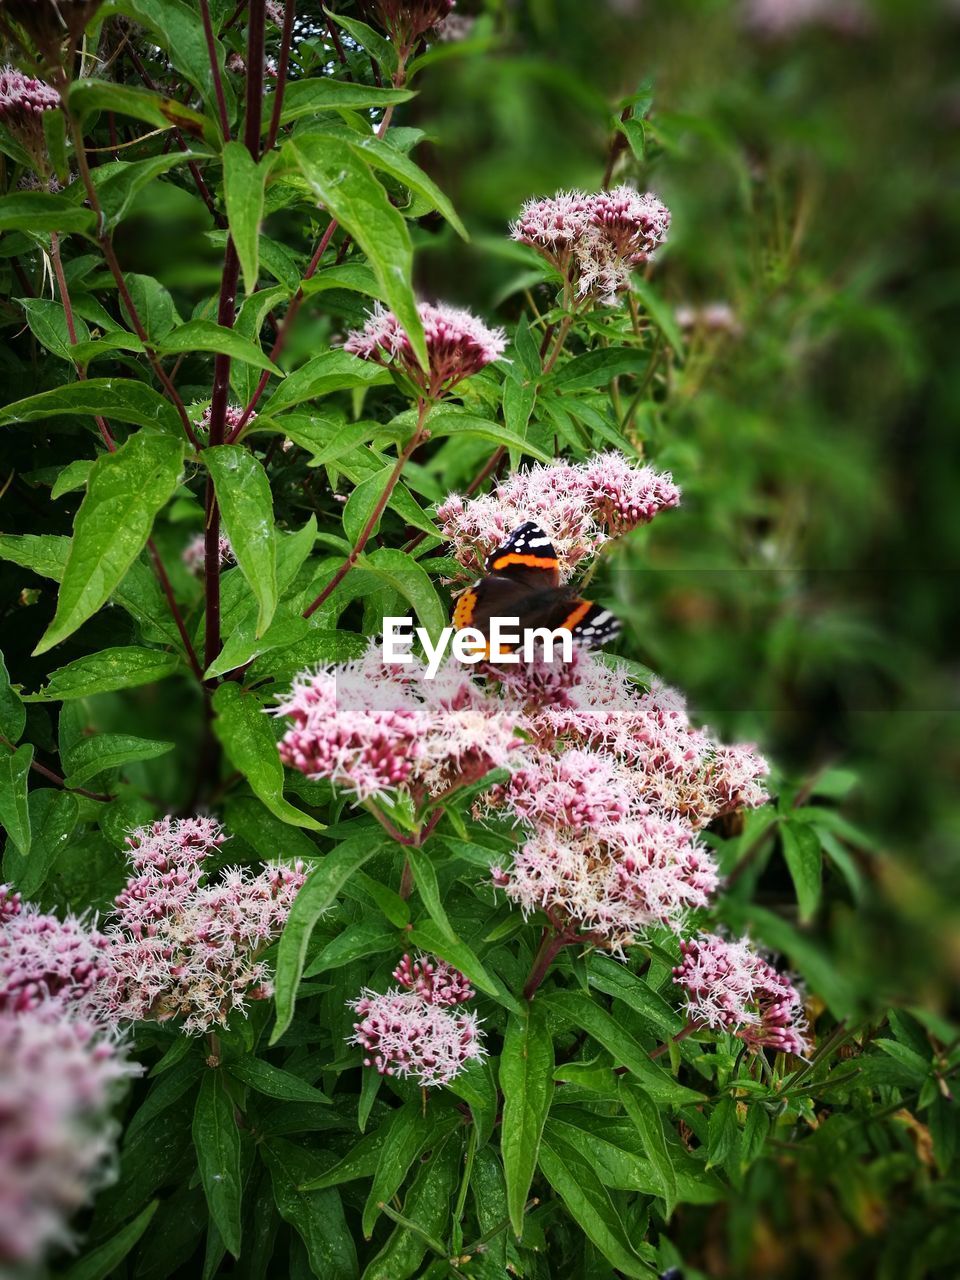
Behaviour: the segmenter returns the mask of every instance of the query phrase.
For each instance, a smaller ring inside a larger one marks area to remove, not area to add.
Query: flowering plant
[[[953,1024],[905,998],[890,1010],[824,957],[833,914],[875,910],[879,855],[843,811],[846,770],[828,765],[797,782],[778,760],[801,756],[747,657],[730,649],[715,667],[676,659],[654,617],[704,604],[686,591],[654,608],[648,595],[724,541],[756,567],[769,563],[767,483],[713,488],[716,457],[682,425],[722,384],[750,327],[731,302],[690,300],[724,281],[692,248],[682,183],[664,159],[681,128],[644,89],[601,111],[596,86],[572,95],[610,136],[572,190],[525,167],[484,236],[482,192],[465,184],[463,220],[434,177],[445,165],[425,126],[432,82],[496,72],[533,18],[496,4],[455,13],[452,0],[388,0],[303,8],[273,0],[11,0],[0,5],[0,272],[7,286],[3,568],[4,659],[0,664],[0,1272],[17,1276],[429,1280],[735,1274],[741,1257],[714,1269],[709,1223],[843,1158],[868,1188],[919,1163],[947,1174],[960,1137],[948,1082],[960,1063]],[[452,617],[486,623],[488,609],[577,637],[566,661],[432,660]],[[382,630],[406,610],[426,639],[402,664],[385,661]],[[753,4],[738,31],[768,53],[789,27]],[[705,646],[725,628],[699,613]],[[723,691],[760,688],[746,708]],[[794,589],[780,563],[778,609]]]

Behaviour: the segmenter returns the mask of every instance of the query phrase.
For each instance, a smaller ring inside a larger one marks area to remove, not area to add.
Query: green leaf
[[[114,161],[98,165],[91,172],[100,202],[110,226],[116,226],[127,213],[136,195],[153,180],[177,165],[203,159],[202,153],[175,150],[135,162]]]
[[[77,459],[70,463],[61,471],[51,489],[51,500],[55,501],[66,493],[81,489],[85,489],[94,460],[90,459]]]
[[[446,219],[462,239],[469,240],[468,233],[450,201],[431,178],[403,153],[389,143],[371,134],[366,136],[359,135],[348,138],[350,147],[374,169],[386,172],[420,196]]]
[[[396,1111],[387,1123],[387,1131],[380,1149],[378,1163],[362,1214],[362,1229],[364,1237],[370,1240],[382,1203],[390,1203],[399,1191],[411,1167],[430,1142],[435,1141],[446,1128],[452,1127],[449,1115],[445,1117],[446,1123],[433,1112],[425,1115],[419,1098],[414,1098]]]
[[[822,868],[822,851],[820,841],[816,831],[807,823],[789,820],[781,825],[781,835],[783,852],[797,895],[799,910],[799,919],[801,924],[809,922],[815,913],[820,900]]]
[[[514,1233],[520,1238],[523,1232],[524,1209],[537,1163],[543,1129],[554,1094],[553,1072],[554,1062],[553,1044],[542,1009],[534,1003],[508,1021],[499,1068],[499,1083],[504,1098],[501,1128],[501,1150],[506,1181],[509,1214]]]
[[[23,734],[26,722],[26,710],[18,693],[12,688],[3,653],[0,651],[0,734],[15,744]]]
[[[637,1129],[647,1158],[659,1181],[667,1218],[671,1216],[678,1197],[676,1174],[672,1157],[665,1136],[662,1116],[653,1100],[642,1091],[632,1086],[621,1078],[619,1086],[620,1098],[625,1110]]]
[[[503,425],[469,413],[454,412],[448,409],[442,409],[427,420],[432,439],[448,436],[482,438],[494,444],[512,448],[539,461],[546,463],[553,461],[553,456],[532,441]]]
[[[52,672],[44,688],[36,693],[25,697],[26,702],[67,701],[105,692],[134,687],[160,680],[172,675],[181,665],[178,656],[160,650],[134,646],[109,648],[80,658]]]
[[[174,743],[140,738],[132,735],[104,733],[81,739],[65,753],[64,764],[67,771],[66,784],[72,788],[79,787],[102,772],[127,764],[156,758],[174,749]]]
[[[17,301],[25,313],[32,333],[45,348],[59,357],[71,363],[73,359],[65,313],[61,303],[46,298],[24,298]],[[90,332],[82,318],[76,316],[74,320],[77,336],[82,341],[89,338]]]
[[[349,839],[336,847],[315,865],[295,899],[279,943],[275,980],[276,1024],[270,1043],[280,1039],[289,1026],[294,1012],[297,990],[304,968],[308,945],[316,923],[333,902],[350,876],[389,842],[365,833]]]
[[[405,220],[390,202],[384,189],[347,143],[335,138],[309,136],[292,138],[285,146],[308,183],[327,210],[353,238],[365,255],[383,292],[384,299],[404,329],[419,363],[424,370],[429,368],[425,340],[412,286],[412,248]],[[337,82],[321,81],[329,85]]]
[[[545,1136],[540,1149],[539,1162],[542,1172],[564,1203],[571,1216],[608,1261],[622,1274],[644,1280],[657,1274],[656,1269],[642,1260],[633,1249],[615,1206],[592,1165],[572,1146],[552,1132]]]
[[[95,214],[90,210],[65,197],[41,192],[17,192],[0,197],[0,231],[21,231],[35,233],[48,233],[52,231],[72,232],[92,234],[96,224]]]
[[[731,1098],[722,1098],[716,1104],[710,1116],[708,1127],[707,1152],[708,1156],[707,1169],[717,1165],[725,1165],[731,1158],[739,1146],[739,1130],[736,1107],[736,1102]]]
[[[557,1014],[585,1030],[621,1064],[636,1077],[643,1089],[659,1103],[682,1105],[689,1102],[702,1101],[702,1095],[679,1084],[670,1075],[651,1060],[648,1053],[630,1033],[609,1013],[584,994],[571,991],[554,991],[541,998]]]
[[[884,1038],[878,1038],[873,1043],[886,1054],[908,1070],[909,1073],[918,1084],[931,1074],[931,1064],[923,1057],[912,1049],[896,1041]]]
[[[574,358],[566,363],[550,377],[551,390],[567,391],[606,386],[615,376],[630,374],[640,375],[646,372],[650,358],[648,353],[625,347],[611,347],[587,352]]]
[[[51,871],[68,844],[79,819],[80,807],[77,797],[68,792],[44,788],[29,792],[27,797],[31,836],[29,856],[25,857],[14,848],[8,846],[4,859],[4,876],[15,882],[17,888],[27,898],[35,898],[44,886]]]
[[[154,1199],[136,1217],[109,1240],[85,1255],[62,1273],[63,1280],[105,1280],[127,1256],[146,1230],[160,1202]]]
[[[238,445],[220,445],[203,450],[202,458],[212,477],[224,527],[238,564],[258,601],[259,611],[256,635],[262,635],[272,619],[278,601],[276,533],[270,484],[263,466],[246,447]]]
[[[364,50],[373,57],[383,70],[391,77],[397,66],[397,54],[394,45],[366,23],[343,16],[324,6],[324,13],[339,26],[350,34]]]
[[[161,354],[206,351],[225,354],[234,359],[281,376],[281,370],[267,357],[256,343],[233,330],[203,319],[196,319],[178,326],[168,333],[156,345]]]
[[[7,560],[40,575],[60,582],[69,555],[70,539],[64,536],[50,535],[0,535],[0,559]]]
[[[410,100],[414,95],[410,90],[386,89],[324,77],[292,81],[286,87],[281,118],[283,123],[325,111],[389,106]],[[272,117],[274,94],[269,94],[264,98],[263,127],[267,128]]]
[[[213,706],[216,716],[213,728],[233,767],[243,773],[255,794],[270,811],[283,822],[313,830],[322,830],[324,825],[283,799],[284,774],[271,721],[254,695],[243,693],[235,681],[224,682],[214,695]]]
[[[590,958],[587,974],[589,984],[599,990],[622,1001],[648,1023],[653,1031],[662,1036],[673,1036],[683,1027],[683,1020],[666,999],[622,964],[605,955],[598,954]]]
[[[228,1093],[224,1076],[220,1069],[208,1069],[203,1077],[194,1113],[192,1132],[201,1180],[211,1216],[230,1252],[237,1258],[240,1254],[242,1227],[242,1193],[240,1136],[235,1116],[234,1105]]]
[[[68,637],[105,603],[139,554],[150,535],[155,516],[166,503],[179,482],[184,447],[177,440],[142,433],[132,437],[114,453],[100,455],[92,468],[86,495],[75,518],[73,538],[60,589],[55,617],[33,653],[42,654]]]
[[[11,753],[0,745],[0,823],[19,852],[25,857],[31,852],[31,823],[27,795],[27,782],[33,757],[33,745],[24,744]]]
[[[287,376],[267,402],[262,415],[274,417],[285,409],[307,400],[313,401],[335,391],[353,389],[391,382],[389,373],[379,365],[361,359],[342,350],[327,351],[313,358],[293,373]]]
[[[427,1238],[439,1241],[449,1217],[461,1159],[461,1145],[454,1134],[440,1140],[427,1163],[422,1164],[416,1178],[403,1203],[403,1217],[417,1229],[399,1223],[383,1248],[369,1264],[363,1274],[363,1280],[408,1280],[421,1273],[421,1266],[428,1247]]]
[[[397,928],[375,921],[363,921],[349,926],[328,943],[307,968],[303,976],[309,978],[356,962],[369,956],[397,950],[399,942]]]
[[[282,1218],[296,1230],[306,1248],[312,1273],[319,1280],[356,1280],[357,1262],[354,1243],[345,1219],[339,1194],[333,1189],[306,1191],[298,1188],[318,1172],[318,1160],[307,1151],[289,1142],[272,1138],[260,1147],[263,1159],[270,1173],[276,1206]]]
[[[429,855],[419,848],[411,846],[406,849],[406,854],[411,866],[419,895],[433,922],[441,934],[447,941],[456,944],[459,940],[450,923],[442,903],[442,899],[435,869]]]
[[[103,110],[135,118],[162,129],[176,127],[189,136],[198,138],[203,137],[212,144],[216,143],[217,133],[205,116],[180,102],[146,89],[85,77],[72,81],[68,99],[71,112],[82,121],[95,112]]]
[[[276,1099],[330,1105],[330,1099],[320,1090],[293,1074],[255,1057],[246,1057],[230,1063],[228,1069],[231,1074],[257,1092]]]
[[[117,378],[99,378],[61,386],[4,406],[0,412],[0,425],[51,419],[61,416],[103,416],[116,421],[153,428],[176,435],[181,431],[180,419],[172,404],[146,384],[133,379]]]
[[[223,167],[224,195],[230,232],[242,267],[246,294],[250,296],[255,290],[259,273],[259,245],[260,225],[263,219],[265,184],[276,153],[264,157],[259,164],[255,162],[246,146],[239,142],[230,141],[226,143],[222,153]]]
[[[370,571],[393,588],[410,603],[434,643],[438,642],[440,634],[449,623],[447,613],[427,572],[412,556],[398,549],[390,548],[380,548],[362,558],[363,569]]]
[[[352,492],[344,508],[342,519],[345,535],[351,543],[356,544],[389,483],[394,471],[393,465],[388,465],[360,482]],[[386,507],[396,510],[405,523],[439,537],[440,533],[436,526],[422,510],[402,483],[397,483],[391,494]],[[371,536],[375,536],[379,529],[379,519],[371,531]]]

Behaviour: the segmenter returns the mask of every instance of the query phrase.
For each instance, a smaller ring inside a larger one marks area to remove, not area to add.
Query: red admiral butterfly
[[[576,642],[598,647],[619,632],[619,622],[609,611],[590,601],[577,597],[572,589],[560,584],[560,561],[550,540],[535,522],[527,521],[516,528],[501,546],[491,553],[486,562],[486,575],[464,591],[457,600],[453,616],[453,625],[457,630],[472,626],[487,636],[491,617],[518,618],[520,630],[538,627],[569,630]]]

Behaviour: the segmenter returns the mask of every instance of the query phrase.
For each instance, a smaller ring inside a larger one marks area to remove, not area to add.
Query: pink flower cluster
[[[207,818],[173,819],[168,817],[131,833],[129,859],[133,873],[118,898],[108,934],[118,987],[113,1014],[119,1020],[166,1019],[182,1016],[186,1034],[199,1034],[226,1023],[233,1010],[245,1008],[247,1000],[266,998],[271,994],[269,969],[261,957],[264,949],[279,936],[296,895],[305,878],[301,863],[269,865],[260,874],[229,867],[216,882],[205,882],[207,861],[226,840],[217,822]]]
[[[374,1066],[381,1075],[413,1077],[422,1087],[446,1085],[472,1061],[485,1057],[476,1012],[451,1012],[454,1007],[471,999],[474,993],[466,977],[445,963],[418,956],[415,961],[405,954],[394,974],[401,986],[381,994],[365,988],[358,999],[348,1005],[359,1016],[348,1042],[364,1049],[364,1066]]]
[[[0,1012],[18,1014],[54,1004],[92,1021],[100,1021],[111,996],[113,972],[109,956],[110,939],[71,916],[62,921],[52,914],[41,913],[35,906],[21,903],[20,896],[0,885]]]
[[[201,533],[193,537],[182,552],[182,562],[190,572],[196,575],[201,575],[205,567],[205,535]],[[236,561],[231,542],[226,535],[222,534],[218,538],[219,562],[221,568]]]
[[[701,305],[686,304],[675,308],[675,319],[679,327],[686,332],[693,332],[697,331],[739,337],[743,332],[743,326],[730,304],[725,302],[714,302]]]
[[[394,314],[378,303],[370,314],[363,328],[349,333],[344,344],[344,350],[361,358],[400,369],[427,399],[436,399],[448,393],[462,380],[473,375],[502,356],[507,345],[503,329],[491,329],[468,311],[440,304],[422,303],[417,308],[424,328],[430,373],[426,374],[417,361],[405,330]]]
[[[399,790],[408,793],[418,805],[513,761],[519,744],[502,700],[471,678],[467,669],[455,662],[446,663],[431,680],[416,659],[408,665],[385,665],[375,645],[358,661],[301,674],[275,711],[293,723],[279,743],[281,761],[311,778],[328,778],[362,802],[374,798],[388,804]]]
[[[244,418],[244,407],[239,404],[231,403],[226,406],[224,418],[226,432],[227,436],[239,427]],[[206,405],[196,425],[197,434],[205,440],[209,432],[212,414],[212,405]],[[246,419],[247,423],[251,422],[257,418],[257,411],[252,411]]]
[[[132,1072],[110,1041],[98,1036],[91,1024],[78,1017],[70,1017],[55,1003],[47,1003],[18,1014],[7,1008],[0,1012],[0,1272],[8,1274],[6,1267],[37,1264],[48,1246],[69,1243],[68,1220],[95,1188],[114,1145],[105,1116],[116,1081]]]
[[[550,539],[560,559],[562,578],[568,581],[582,563],[596,554],[605,543],[653,520],[656,515],[679,504],[680,492],[669,473],[631,463],[624,455],[613,450],[596,454],[582,464],[563,461],[535,465],[498,481],[491,493],[470,500],[452,493],[437,508],[436,519],[457,560],[472,574],[482,573],[488,556],[514,528],[526,520],[534,520]]]
[[[801,1055],[808,1050],[806,1023],[801,996],[793,984],[752,948],[747,939],[729,941],[715,934],[704,934],[681,944],[682,961],[674,970],[674,981],[686,990],[688,1001],[688,1013],[691,1018],[714,1029],[730,1031],[753,1049],[771,1048],[777,1051]]]
[[[0,1269],[38,1263],[48,1245],[67,1242],[67,1220],[87,1198],[112,1147],[105,1115],[115,1081],[131,1073],[108,1032],[108,1009],[115,989],[107,938],[71,917],[64,921],[22,903],[18,894],[0,886]]]
[[[579,191],[559,192],[553,197],[528,200],[510,229],[513,240],[532,246],[559,271],[578,298],[598,300],[612,306],[620,292],[629,287],[631,271],[649,260],[666,238],[670,223],[670,211],[651,193],[642,194],[624,184],[612,190],[587,195]]]

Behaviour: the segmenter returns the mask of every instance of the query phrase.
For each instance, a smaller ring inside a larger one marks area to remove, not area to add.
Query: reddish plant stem
[[[275,144],[280,126],[285,88],[287,78],[293,28],[295,17],[295,0],[286,0],[284,11],[284,20],[281,38],[281,47],[278,67],[277,86],[274,98],[270,125],[267,140],[264,147],[264,153],[270,152]]]
[[[156,574],[163,590],[167,603],[184,646],[190,667],[199,681],[203,683],[203,673],[176,599],[167,573],[158,549],[153,538],[149,538],[147,544]]]
[[[246,100],[244,142],[254,161],[259,160],[263,104],[265,41],[265,0],[250,0],[249,8],[246,83]],[[282,91],[278,85],[278,95]]]
[[[569,931],[556,932],[549,927],[544,929],[540,944],[529,975],[523,989],[523,998],[530,1001],[545,978],[554,960],[564,946],[569,945],[576,939]]]
[[[200,0],[200,6],[201,14],[217,105],[221,130],[225,141],[230,139],[229,120],[217,53],[217,47],[211,19],[208,0]]]
[[[677,1045],[699,1029],[700,1024],[695,1021],[690,1021],[677,1033],[664,1043],[658,1046],[650,1052],[649,1057],[652,1059],[657,1059],[669,1050],[672,1045]]]
[[[355,565],[381,517],[398,482],[407,462],[428,434],[423,425],[430,404],[422,399],[418,406],[418,415],[415,429],[409,441],[400,454],[381,495],[349,555],[321,592],[303,612],[303,617],[308,618],[323,604]]]
[[[408,856],[404,862],[398,894],[400,898],[405,900],[410,897],[415,886],[415,883],[412,866]]]

